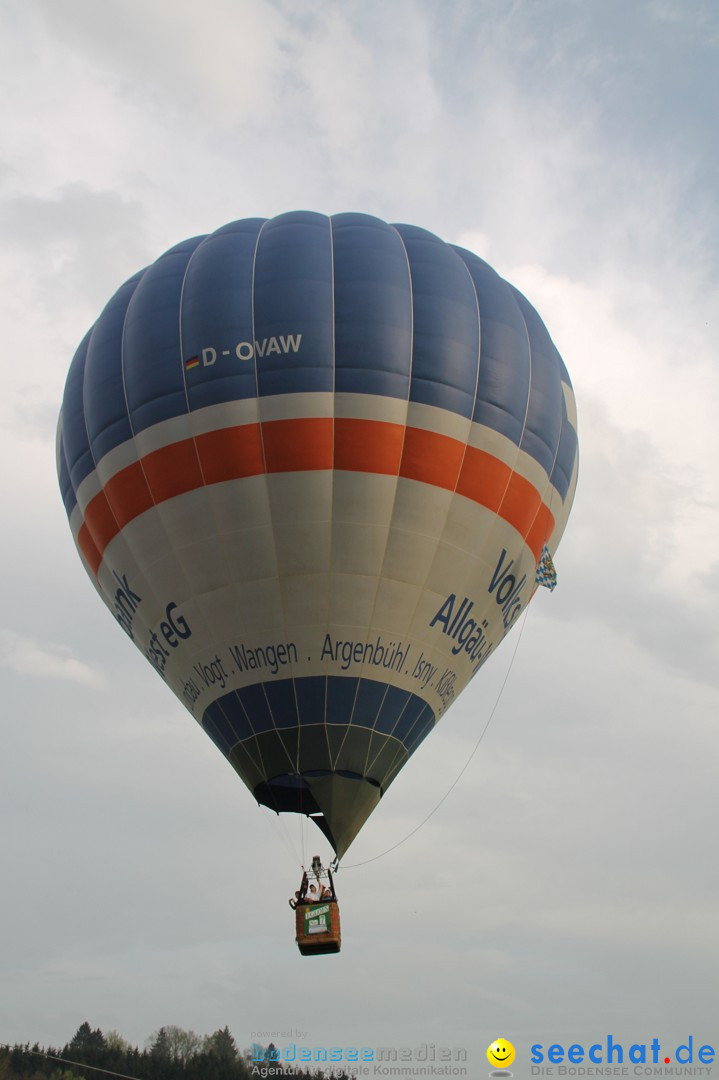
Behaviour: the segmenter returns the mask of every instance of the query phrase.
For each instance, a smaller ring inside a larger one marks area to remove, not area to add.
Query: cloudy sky
[[[719,529],[719,248],[718,175],[719,11],[713,0],[180,0],[0,0],[0,307],[4,348],[0,427],[4,516],[0,659],[4,702],[0,735],[0,1040],[62,1044],[84,1019],[140,1044],[163,1023],[208,1032],[227,1024],[244,1047],[262,1032],[300,1030],[307,1045],[467,1047],[472,1077],[484,1075],[487,1044],[501,1034],[517,1044],[516,1076],[528,1076],[531,1043],[660,1040],[669,1053],[689,1035],[719,1047],[718,667]],[[332,213],[353,209],[423,226],[484,256],[533,301],[566,361],[578,398],[582,466],[575,508],[556,560],[560,587],[543,595],[405,769],[349,853],[339,877],[345,946],[340,957],[301,960],[287,903],[302,859],[327,846],[258,808],[220,754],[168,692],[101,606],[75,554],[55,479],[54,432],[67,367],[77,344],[119,283],[177,241],[244,216],[269,216],[297,207]],[[439,810],[401,846],[453,785],[494,712],[481,746]]]

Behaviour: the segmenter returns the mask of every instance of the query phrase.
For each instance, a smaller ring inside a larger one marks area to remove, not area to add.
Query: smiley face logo
[[[490,1065],[501,1068],[505,1068],[509,1066],[514,1062],[515,1056],[515,1048],[509,1041],[503,1038],[498,1038],[487,1048],[487,1058]]]

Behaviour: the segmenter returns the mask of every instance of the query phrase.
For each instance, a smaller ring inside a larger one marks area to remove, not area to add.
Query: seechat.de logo
[[[558,1075],[576,1075],[579,1071],[570,1067],[583,1064],[635,1066],[633,1073],[637,1075],[671,1073],[670,1069],[643,1069],[639,1066],[669,1066],[675,1063],[680,1066],[706,1066],[714,1063],[715,1049],[709,1044],[695,1045],[694,1036],[689,1036],[686,1042],[675,1047],[663,1049],[657,1037],[648,1043],[635,1043],[626,1047],[609,1035],[602,1041],[586,1046],[576,1043],[566,1046],[557,1042],[549,1045],[545,1048],[544,1044],[536,1043],[531,1046],[530,1052],[532,1065],[560,1066]],[[532,1068],[533,1074],[553,1071]]]

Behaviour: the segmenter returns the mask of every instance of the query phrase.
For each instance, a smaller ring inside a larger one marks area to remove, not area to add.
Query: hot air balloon
[[[121,627],[230,762],[258,802],[276,811],[311,815],[341,858],[402,767],[502,640],[534,593],[539,562],[557,547],[570,511],[577,477],[576,412],[569,375],[541,320],[529,302],[480,258],[420,228],[353,213],[292,212],[268,220],[247,218],[175,246],[119,288],[82,342],[69,369],[59,425],[57,454],[60,484],[74,539],[87,573]]]

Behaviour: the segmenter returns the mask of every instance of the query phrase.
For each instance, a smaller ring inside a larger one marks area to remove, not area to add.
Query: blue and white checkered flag
[[[543,547],[537,568],[535,581],[539,585],[546,587],[551,591],[555,588],[557,581],[557,576],[550,552],[546,544]]]

